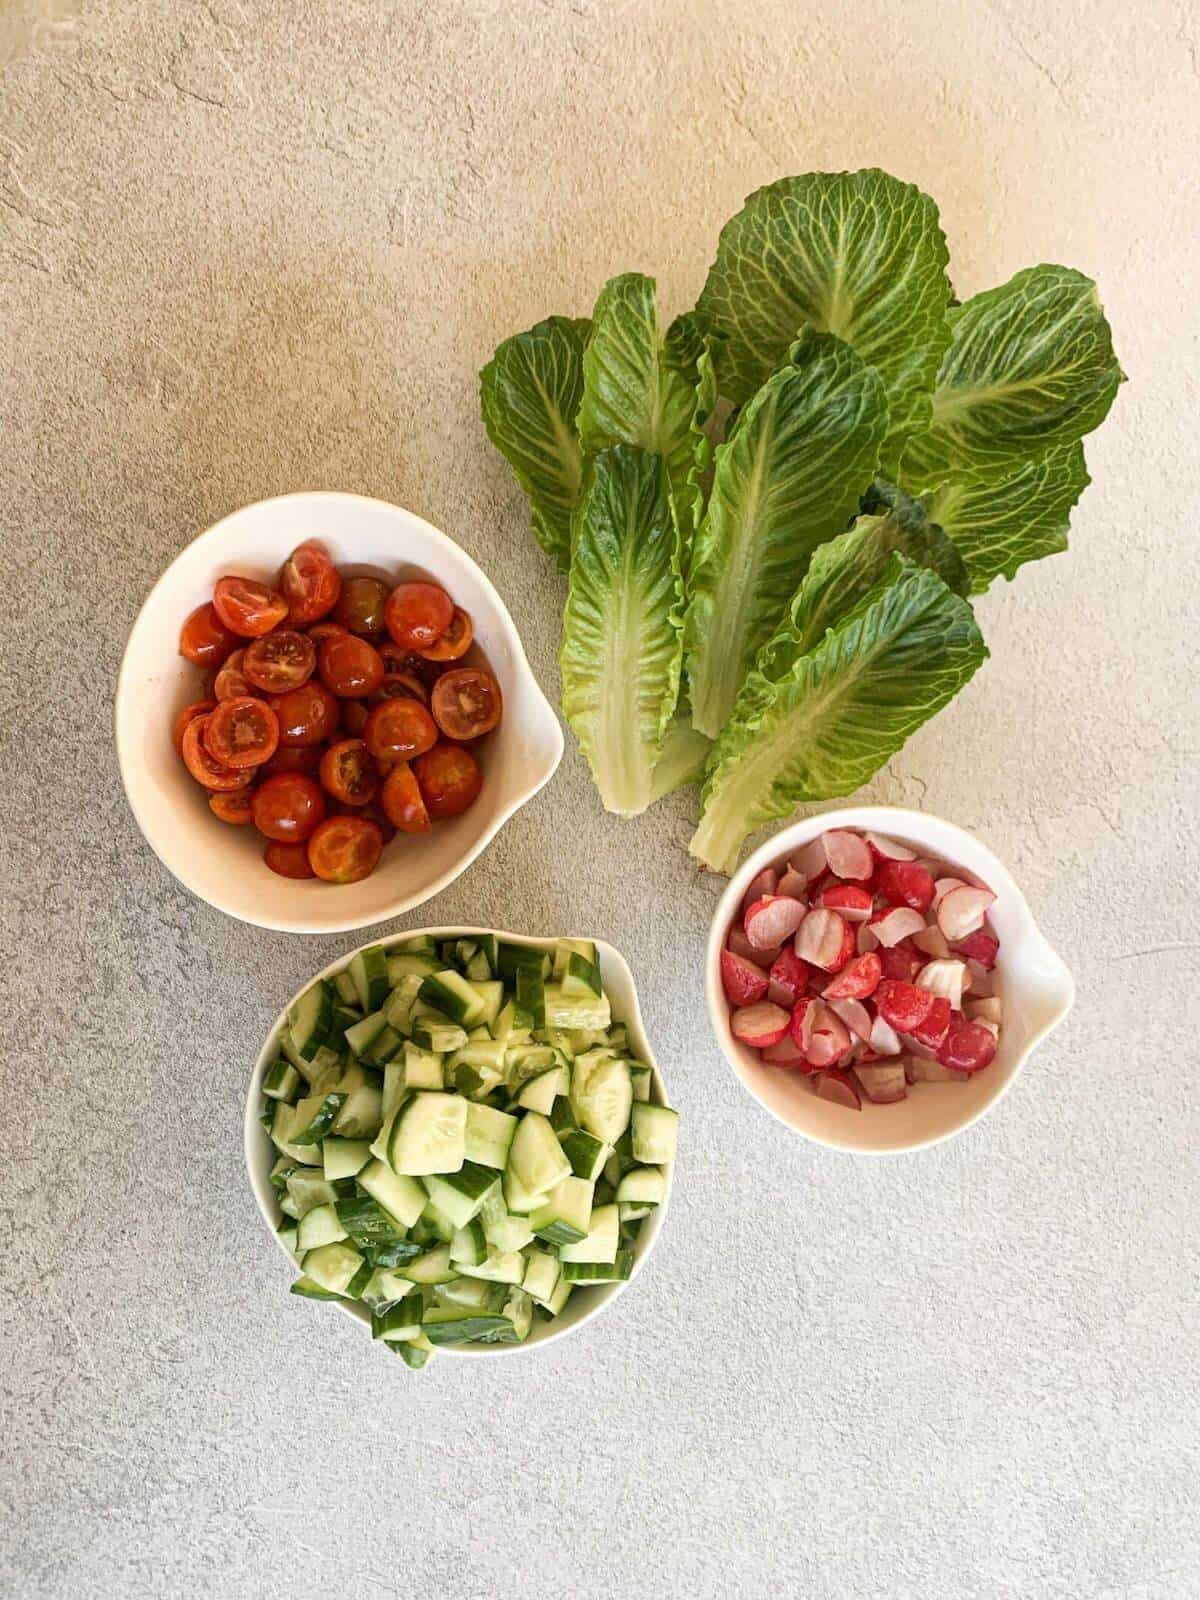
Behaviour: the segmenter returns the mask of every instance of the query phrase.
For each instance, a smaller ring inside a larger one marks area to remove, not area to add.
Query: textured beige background
[[[1200,21],[1194,7],[1163,0],[649,4],[235,0],[37,4],[0,2],[0,478],[5,1042],[0,1124],[0,1591],[9,1596],[619,1595],[1180,1599],[1200,1592],[1197,1382],[1197,476]],[[1079,1008],[994,1117],[953,1146],[911,1161],[868,1166],[796,1144],[734,1089],[703,1022],[698,956],[717,886],[687,863],[688,798],[632,824],[604,816],[573,746],[556,780],[430,915],[607,935],[629,954],[686,1129],[677,1198],[655,1263],[603,1322],[540,1359],[407,1374],[324,1310],[293,1301],[240,1173],[240,1095],[257,1040],[283,998],[343,942],[275,938],[232,924],[179,890],[145,848],[123,804],[110,746],[110,696],[125,634],[148,585],[193,534],[239,503],[300,486],[353,488],[406,503],[458,537],[503,587],[542,681],[554,693],[558,586],[528,534],[520,498],[477,423],[476,372],[500,337],[552,310],[584,313],[608,272],[654,271],[669,312],[691,303],[724,220],[752,187],[786,172],[875,164],[921,183],[939,199],[961,293],[1043,258],[1081,266],[1098,279],[1130,380],[1088,454],[1095,481],[1076,517],[1072,549],[980,603],[993,658],[968,691],[870,786],[872,798],[923,804],[979,831],[1010,862],[1079,980]]]

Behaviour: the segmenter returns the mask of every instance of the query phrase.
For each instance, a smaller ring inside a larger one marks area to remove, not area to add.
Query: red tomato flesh
[[[207,602],[194,610],[185,621],[180,636],[180,653],[195,665],[207,668],[219,666],[239,645],[239,638],[222,622],[212,602]]]
[[[454,605],[446,591],[438,585],[426,582],[402,582],[392,591],[386,603],[386,627],[393,641],[403,649],[418,652],[428,651],[449,629],[454,615]]]
[[[363,817],[341,815],[328,818],[318,826],[308,841],[309,862],[316,875],[326,881],[343,884],[360,881],[369,875],[378,863],[383,847],[383,836],[377,824]]]
[[[220,578],[214,588],[213,605],[219,619],[230,632],[244,637],[255,638],[265,635],[285,619],[288,611],[287,601],[276,591],[257,581],[235,576]]]
[[[477,763],[469,752],[454,745],[440,743],[414,760],[413,769],[430,817],[436,820],[457,816],[464,812],[477,798],[482,786],[482,775]]]
[[[273,755],[279,742],[280,728],[274,711],[260,699],[246,696],[220,702],[207,719],[203,740],[214,759],[225,766],[240,769],[260,765]]]
[[[253,688],[272,694],[282,694],[301,687],[311,677],[316,666],[317,652],[312,640],[300,632],[284,628],[256,640],[245,648],[242,669],[245,678]]]
[[[267,778],[253,793],[253,819],[260,832],[271,839],[287,843],[299,843],[307,839],[324,819],[326,812],[325,795],[316,780],[301,773],[279,773]]]
[[[449,739],[468,740],[480,737],[496,727],[502,716],[502,701],[499,685],[491,672],[481,668],[459,668],[443,674],[432,689],[431,709],[438,726]]]

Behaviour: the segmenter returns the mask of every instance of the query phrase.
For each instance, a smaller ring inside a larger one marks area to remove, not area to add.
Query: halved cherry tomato
[[[420,658],[413,652],[402,648],[386,637],[376,646],[385,665],[385,671],[390,674],[412,670]]]
[[[425,659],[441,662],[459,659],[466,653],[473,640],[473,625],[469,614],[458,607],[454,607],[451,621],[443,635],[432,644],[419,652]]]
[[[213,605],[220,620],[232,633],[253,639],[267,634],[287,617],[288,605],[282,595],[257,581],[235,576],[226,576],[218,580],[214,588]]]
[[[252,790],[248,787],[235,791],[210,794],[209,801],[210,808],[221,821],[237,826],[247,825],[253,821],[252,798]]]
[[[288,604],[288,620],[291,628],[301,628],[326,616],[335,606],[341,593],[342,583],[341,577],[324,547],[314,541],[306,541],[295,549],[281,568],[278,587]]]
[[[384,782],[381,799],[385,813],[396,828],[407,833],[418,833],[430,831],[432,826],[427,808],[415,775],[407,762],[401,762],[389,772]]]
[[[383,632],[385,625],[385,610],[388,598],[388,586],[378,579],[366,576],[344,578],[342,590],[334,615],[336,621],[354,634],[369,635]]]
[[[323,639],[339,635],[344,636],[348,633],[347,629],[335,621],[324,620],[306,629],[307,636],[318,646]]]
[[[259,831],[269,838],[283,842],[301,842],[307,839],[326,816],[325,795],[316,780],[301,773],[280,773],[267,778],[253,793],[253,820]]]
[[[385,848],[396,836],[396,829],[377,800],[373,801],[363,808],[349,813],[345,813],[345,808],[340,808],[341,814],[350,814],[362,816],[375,823],[380,830]]]
[[[457,816],[466,810],[479,795],[482,785],[482,773],[470,752],[455,745],[440,743],[413,761],[413,769],[430,817],[436,820]]]
[[[502,717],[502,700],[499,685],[491,672],[481,668],[459,668],[443,674],[432,689],[431,709],[438,726],[449,739],[466,740],[480,737],[495,728]]]
[[[318,668],[321,679],[334,693],[343,698],[359,698],[368,696],[378,688],[384,677],[384,664],[378,653],[367,640],[349,634],[324,639],[319,646]]]
[[[293,630],[283,629],[256,640],[246,647],[242,669],[245,677],[254,688],[272,694],[281,694],[300,687],[311,677],[316,665],[316,647],[308,636]]]
[[[342,803],[352,806],[365,805],[373,799],[378,788],[378,774],[364,742],[359,739],[344,739],[333,744],[325,751],[320,764],[320,781],[329,794]]]
[[[211,713],[207,713],[192,720],[185,729],[182,742],[182,757],[189,771],[195,780],[210,791],[232,791],[246,786],[246,771],[230,767],[214,759],[206,745],[204,737],[205,729]]]
[[[271,840],[266,845],[263,852],[264,862],[271,870],[284,877],[295,879],[310,879],[316,876],[309,862],[306,843],[287,843]]]
[[[413,698],[426,706],[429,702],[429,690],[413,672],[394,672],[388,671],[370,699],[372,705],[393,698]]]
[[[384,700],[374,707],[368,716],[363,735],[368,751],[378,761],[406,760],[431,749],[436,744],[438,736],[437,728],[429,713],[419,701],[410,698]]]
[[[402,582],[393,589],[386,603],[386,626],[394,642],[402,648],[417,652],[427,651],[449,629],[454,613],[454,605],[446,591],[437,585],[425,582]]]
[[[368,716],[368,706],[363,700],[350,699],[340,703],[340,719],[341,727],[345,734],[352,738],[358,738],[362,735]]]
[[[184,733],[190,723],[211,711],[215,705],[215,701],[211,699],[204,699],[188,704],[178,714],[172,728],[172,739],[177,752],[182,755]]]
[[[327,881],[344,884],[360,881],[370,874],[378,863],[383,847],[383,834],[376,823],[360,816],[340,815],[327,819],[318,826],[308,841],[309,862],[317,876]]]
[[[313,777],[317,774],[323,753],[323,746],[285,746],[281,744],[269,761],[264,764],[260,770],[264,776],[282,772],[301,772]]]
[[[325,685],[316,679],[311,679],[299,688],[271,698],[270,704],[279,721],[279,742],[286,746],[303,746],[314,745],[331,736],[338,720],[338,701]]]
[[[204,742],[214,759],[225,766],[240,769],[260,765],[274,754],[280,739],[280,724],[273,709],[258,698],[244,697],[221,701],[209,716],[204,729]]]
[[[243,670],[246,651],[244,647],[238,647],[225,661],[216,674],[213,684],[213,693],[218,701],[245,697],[253,692]]]
[[[195,665],[203,667],[219,666],[240,644],[237,635],[226,626],[218,614],[212,602],[207,602],[194,610],[185,621],[180,636],[180,653]]]

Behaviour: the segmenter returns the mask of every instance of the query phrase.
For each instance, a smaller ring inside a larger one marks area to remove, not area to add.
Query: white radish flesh
[[[906,1062],[905,1069],[909,1083],[930,1083],[965,1082],[969,1074],[947,1068],[935,1060],[915,1057]]]
[[[779,947],[772,950],[760,949],[751,943],[742,927],[739,923],[731,929],[726,942],[728,950],[732,953],[755,964],[769,968],[779,956]]]
[[[861,1110],[861,1099],[857,1088],[847,1073],[834,1070],[819,1073],[816,1083],[816,1092],[818,1097],[850,1109]]]
[[[861,955],[870,953],[877,949],[879,941],[868,923],[864,922],[859,924],[857,928],[856,943],[857,953]]]
[[[963,962],[951,959],[937,959],[926,964],[918,973],[915,980],[917,986],[947,999],[954,1010],[961,1010],[964,982],[967,976],[966,967]]]
[[[778,871],[773,867],[765,867],[752,880],[743,899],[741,909],[743,920],[751,906],[763,898],[776,893],[779,877]]]
[[[901,1042],[898,1034],[882,1017],[876,1016],[873,1021],[868,1043],[873,1051],[880,1055],[898,1055],[901,1051]]]
[[[840,1018],[834,1014],[831,1008],[820,1002],[815,1002],[808,1008],[804,1021],[804,1033],[808,1039],[804,1047],[807,1060],[813,1067],[827,1067],[835,1064],[848,1054],[851,1047],[849,1032]]]
[[[913,936],[913,944],[923,953],[934,958],[947,958],[951,956],[950,946],[941,932],[936,926],[928,926]]]
[[[756,1048],[765,1048],[778,1042],[786,1035],[790,1018],[788,1011],[768,1001],[763,1001],[735,1010],[730,1019],[731,1032],[741,1041]]]
[[[795,952],[803,959],[827,971],[832,971],[845,964],[848,929],[846,924],[835,911],[823,909],[811,909],[805,916],[795,936]],[[853,949],[852,938],[849,947]]]
[[[905,1098],[907,1093],[907,1082],[904,1065],[900,1063],[860,1064],[855,1067],[855,1074],[862,1088],[872,1102],[882,1104],[894,1103]]]
[[[967,1002],[963,1008],[964,1014],[968,1019],[1000,1024],[1002,1020],[1003,1009],[1001,1000],[997,997],[986,997]]]
[[[936,1060],[937,1053],[935,1049],[923,1043],[911,1034],[901,1033],[899,1037],[903,1052],[910,1056],[926,1060]]]
[[[886,860],[899,860],[910,861],[916,858],[916,852],[889,837],[869,831],[864,836],[868,844],[879,857]]]
[[[799,1068],[807,1069],[809,1065],[803,1053],[789,1034],[774,1044],[762,1050],[762,1060],[769,1064],[792,1069]]]
[[[873,858],[864,838],[845,830],[830,830],[822,836],[826,858],[830,869],[837,877],[861,882],[870,878],[873,870]]]
[[[818,878],[828,865],[825,849],[824,836],[819,836],[802,848],[797,856],[789,864],[791,869],[804,877],[806,884]]]
[[[879,943],[889,948],[925,929],[926,924],[920,913],[908,907],[895,907],[873,918],[868,924]]]
[[[744,923],[745,933],[752,946],[760,950],[777,948],[795,933],[805,919],[807,909],[803,901],[781,896],[768,896],[753,904],[746,913]]]
[[[790,865],[782,875],[774,892],[786,896],[799,899],[804,899],[807,884],[807,880]]]
[[[935,894],[931,909],[936,913],[941,901],[948,893],[957,888],[968,887],[964,880],[951,876],[935,878]]]
[[[858,1039],[864,1042],[870,1042],[872,1027],[872,1019],[866,1008],[858,999],[829,999],[826,1004]]]
[[[963,886],[950,891],[938,902],[936,915],[939,929],[949,941],[954,942],[967,936],[982,927],[986,913],[997,898],[990,890]]]
[[[994,972],[973,959],[966,962],[970,982],[969,986],[972,996],[979,999],[990,997],[995,993],[996,976]]]

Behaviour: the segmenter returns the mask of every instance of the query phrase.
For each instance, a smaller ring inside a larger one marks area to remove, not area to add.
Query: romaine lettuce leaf
[[[583,460],[575,421],[583,390],[583,355],[590,329],[589,321],[553,316],[502,343],[481,374],[481,407],[484,424],[493,444],[504,455],[530,501],[533,531],[541,544],[565,571],[570,555],[570,519],[582,486]]]
[[[1081,442],[1056,447],[1001,482],[951,483],[935,491],[925,499],[930,519],[941,525],[962,554],[970,574],[972,593],[983,592],[1000,573],[1011,581],[1021,564],[1066,550],[1070,512],[1090,481]]]
[[[740,415],[729,440],[717,449],[712,491],[705,518],[696,536],[688,575],[689,603],[686,621],[687,670],[695,726],[714,739],[726,721],[743,678],[804,575],[812,551],[846,526],[873,474],[887,419],[880,376],[837,337],[806,330],[793,347],[793,359],[762,386]]]
[[[954,696],[986,657],[987,651],[967,600],[953,594],[936,575],[893,553],[881,579],[808,653],[798,656],[777,681],[752,672],[712,755],[702,799],[703,815],[689,848],[695,857],[717,870],[731,870],[745,836],[761,824],[791,812],[797,804],[849,794],[870,778],[923,723]]]
[[[1094,282],[1079,272],[1059,266],[1043,265],[1022,270],[1005,284],[977,295],[949,313],[952,341],[942,361],[933,398],[931,428],[908,445],[903,458],[900,482],[912,493],[932,491],[949,482],[1000,481],[1055,448],[1077,442],[1105,419],[1122,377]]]
[[[682,704],[665,732],[661,754],[655,766],[652,781],[652,800],[657,800],[677,789],[701,785],[713,743],[692,727],[689,707]]]
[[[929,426],[930,396],[949,337],[945,316],[950,297],[947,249],[933,201],[914,187],[875,169],[843,174],[818,173],[786,178],[755,192],[721,231],[717,255],[696,307],[702,322],[718,342],[717,363],[722,392],[737,401],[746,401],[784,360],[790,345],[805,324],[838,335],[883,376],[890,416],[888,436],[882,455],[885,471],[894,472],[904,440]]]
[[[628,816],[644,810],[656,796],[655,771],[677,703],[680,675],[682,586],[679,567],[679,538],[671,507],[664,465],[659,456],[624,444],[597,453],[573,523],[571,564],[560,654],[563,710],[579,741],[606,809]]]

